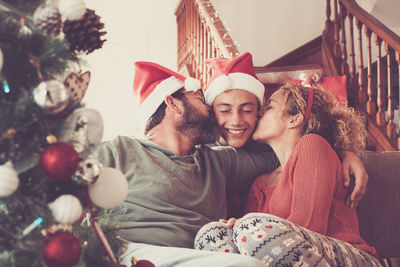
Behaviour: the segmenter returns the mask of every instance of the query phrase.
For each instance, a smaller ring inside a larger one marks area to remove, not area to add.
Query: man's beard
[[[196,144],[205,144],[212,143],[216,141],[218,136],[217,131],[215,120],[213,116],[201,114],[195,107],[186,101],[186,99],[183,99],[185,110],[183,120],[181,124],[177,128],[181,133],[188,137]]]

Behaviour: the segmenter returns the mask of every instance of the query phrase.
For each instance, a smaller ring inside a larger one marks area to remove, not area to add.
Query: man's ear
[[[288,127],[291,128],[295,128],[299,126],[302,126],[304,120],[304,116],[300,113],[298,113],[298,114],[290,116],[289,120],[288,121]]]
[[[181,102],[175,98],[169,95],[167,96],[166,96],[164,101],[167,106],[167,108],[171,109],[174,112],[178,114],[183,114],[183,106]]]

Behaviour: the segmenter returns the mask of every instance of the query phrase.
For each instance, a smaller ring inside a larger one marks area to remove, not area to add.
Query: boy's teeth
[[[239,134],[244,132],[244,130],[228,130],[229,133],[235,134]]]

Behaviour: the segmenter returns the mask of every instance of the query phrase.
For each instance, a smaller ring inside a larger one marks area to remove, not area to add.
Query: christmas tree
[[[83,0],[61,0],[56,2],[37,0],[0,0],[0,266],[102,266],[119,266],[115,256],[124,244],[116,236],[118,218],[110,215],[108,209],[116,207],[123,201],[127,191],[126,178],[116,169],[102,167],[96,159],[89,156],[102,139],[102,121],[99,112],[88,108],[81,102],[90,81],[90,71],[81,72],[81,57],[103,47],[104,25],[94,11],[85,7]]]

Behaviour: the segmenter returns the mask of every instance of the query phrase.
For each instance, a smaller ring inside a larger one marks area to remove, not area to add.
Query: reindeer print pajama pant
[[[239,220],[233,228],[228,228],[225,223],[216,222],[212,222],[202,227],[196,236],[195,241],[195,249],[214,251],[220,251],[232,253],[238,253],[257,258],[268,266],[352,266],[382,266],[376,258],[365,252],[345,242],[339,240],[324,236],[280,218],[272,215],[260,213],[250,213]]]

